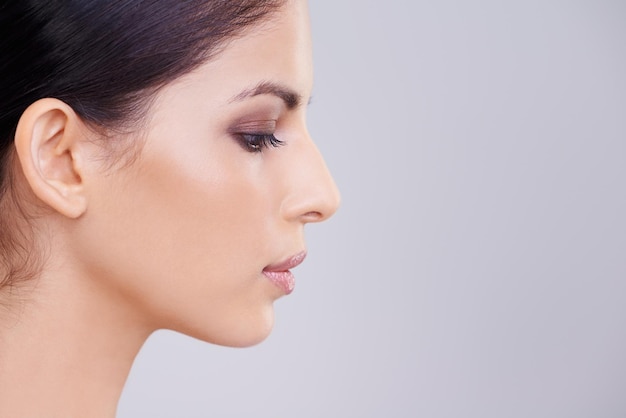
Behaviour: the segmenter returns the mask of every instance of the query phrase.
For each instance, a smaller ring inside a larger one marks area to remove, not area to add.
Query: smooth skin
[[[114,417],[120,394],[136,354],[151,332],[161,328],[173,329],[213,343],[242,347],[260,342],[269,334],[273,323],[273,302],[284,293],[263,274],[263,269],[305,250],[303,225],[328,219],[338,208],[339,196],[335,185],[306,128],[305,116],[313,81],[309,22],[306,1],[288,1],[277,14],[232,42],[218,57],[163,88],[149,110],[144,125],[134,133],[106,139],[123,145],[138,141],[143,144],[136,159],[126,164],[113,162],[106,157],[99,134],[85,125],[69,106],[53,98],[43,99],[30,106],[22,116],[15,136],[17,186],[29,204],[40,208],[34,221],[36,234],[35,248],[46,248],[49,256],[40,276],[2,297],[10,302],[7,312],[0,316],[0,415],[15,417]],[[268,138],[272,134],[285,144],[275,147]]]

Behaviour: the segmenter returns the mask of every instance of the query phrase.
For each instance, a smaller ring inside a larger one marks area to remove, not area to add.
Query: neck
[[[95,284],[76,274],[46,269],[47,273],[31,283],[31,289],[24,289],[10,296],[11,303],[0,316],[0,415],[14,417],[114,417],[121,392],[135,357],[152,330],[140,321],[128,303],[111,303],[112,298]]]

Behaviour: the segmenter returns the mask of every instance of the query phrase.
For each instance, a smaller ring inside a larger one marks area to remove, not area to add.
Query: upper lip
[[[270,272],[282,272],[287,271],[297,266],[302,263],[308,253],[306,251],[302,251],[297,253],[280,262],[265,267],[263,271]]]

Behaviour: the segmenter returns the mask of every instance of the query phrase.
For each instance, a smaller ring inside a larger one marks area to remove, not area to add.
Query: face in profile
[[[101,167],[89,177],[93,179],[89,207],[81,220],[78,238],[72,245],[96,283],[119,304],[130,306],[134,315],[151,327],[174,329],[214,343],[238,346],[254,344],[267,336],[273,324],[273,302],[293,289],[292,277],[285,271],[301,262],[306,250],[303,232],[304,224],[326,220],[338,206],[338,192],[306,128],[305,114],[313,83],[310,33],[306,2],[288,1],[270,20],[250,29],[242,36],[230,42],[218,57],[163,88],[150,108],[144,129],[136,135],[144,141],[143,149],[132,164],[111,170]]]

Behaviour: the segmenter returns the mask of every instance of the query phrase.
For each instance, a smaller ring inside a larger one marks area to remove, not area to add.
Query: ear
[[[81,170],[83,166],[82,144],[85,140],[85,126],[73,109],[60,100],[49,98],[39,100],[28,107],[21,117],[16,130],[15,141],[16,150],[23,173],[34,194],[47,205],[61,214],[70,218],[79,218],[87,209],[87,200]]]

